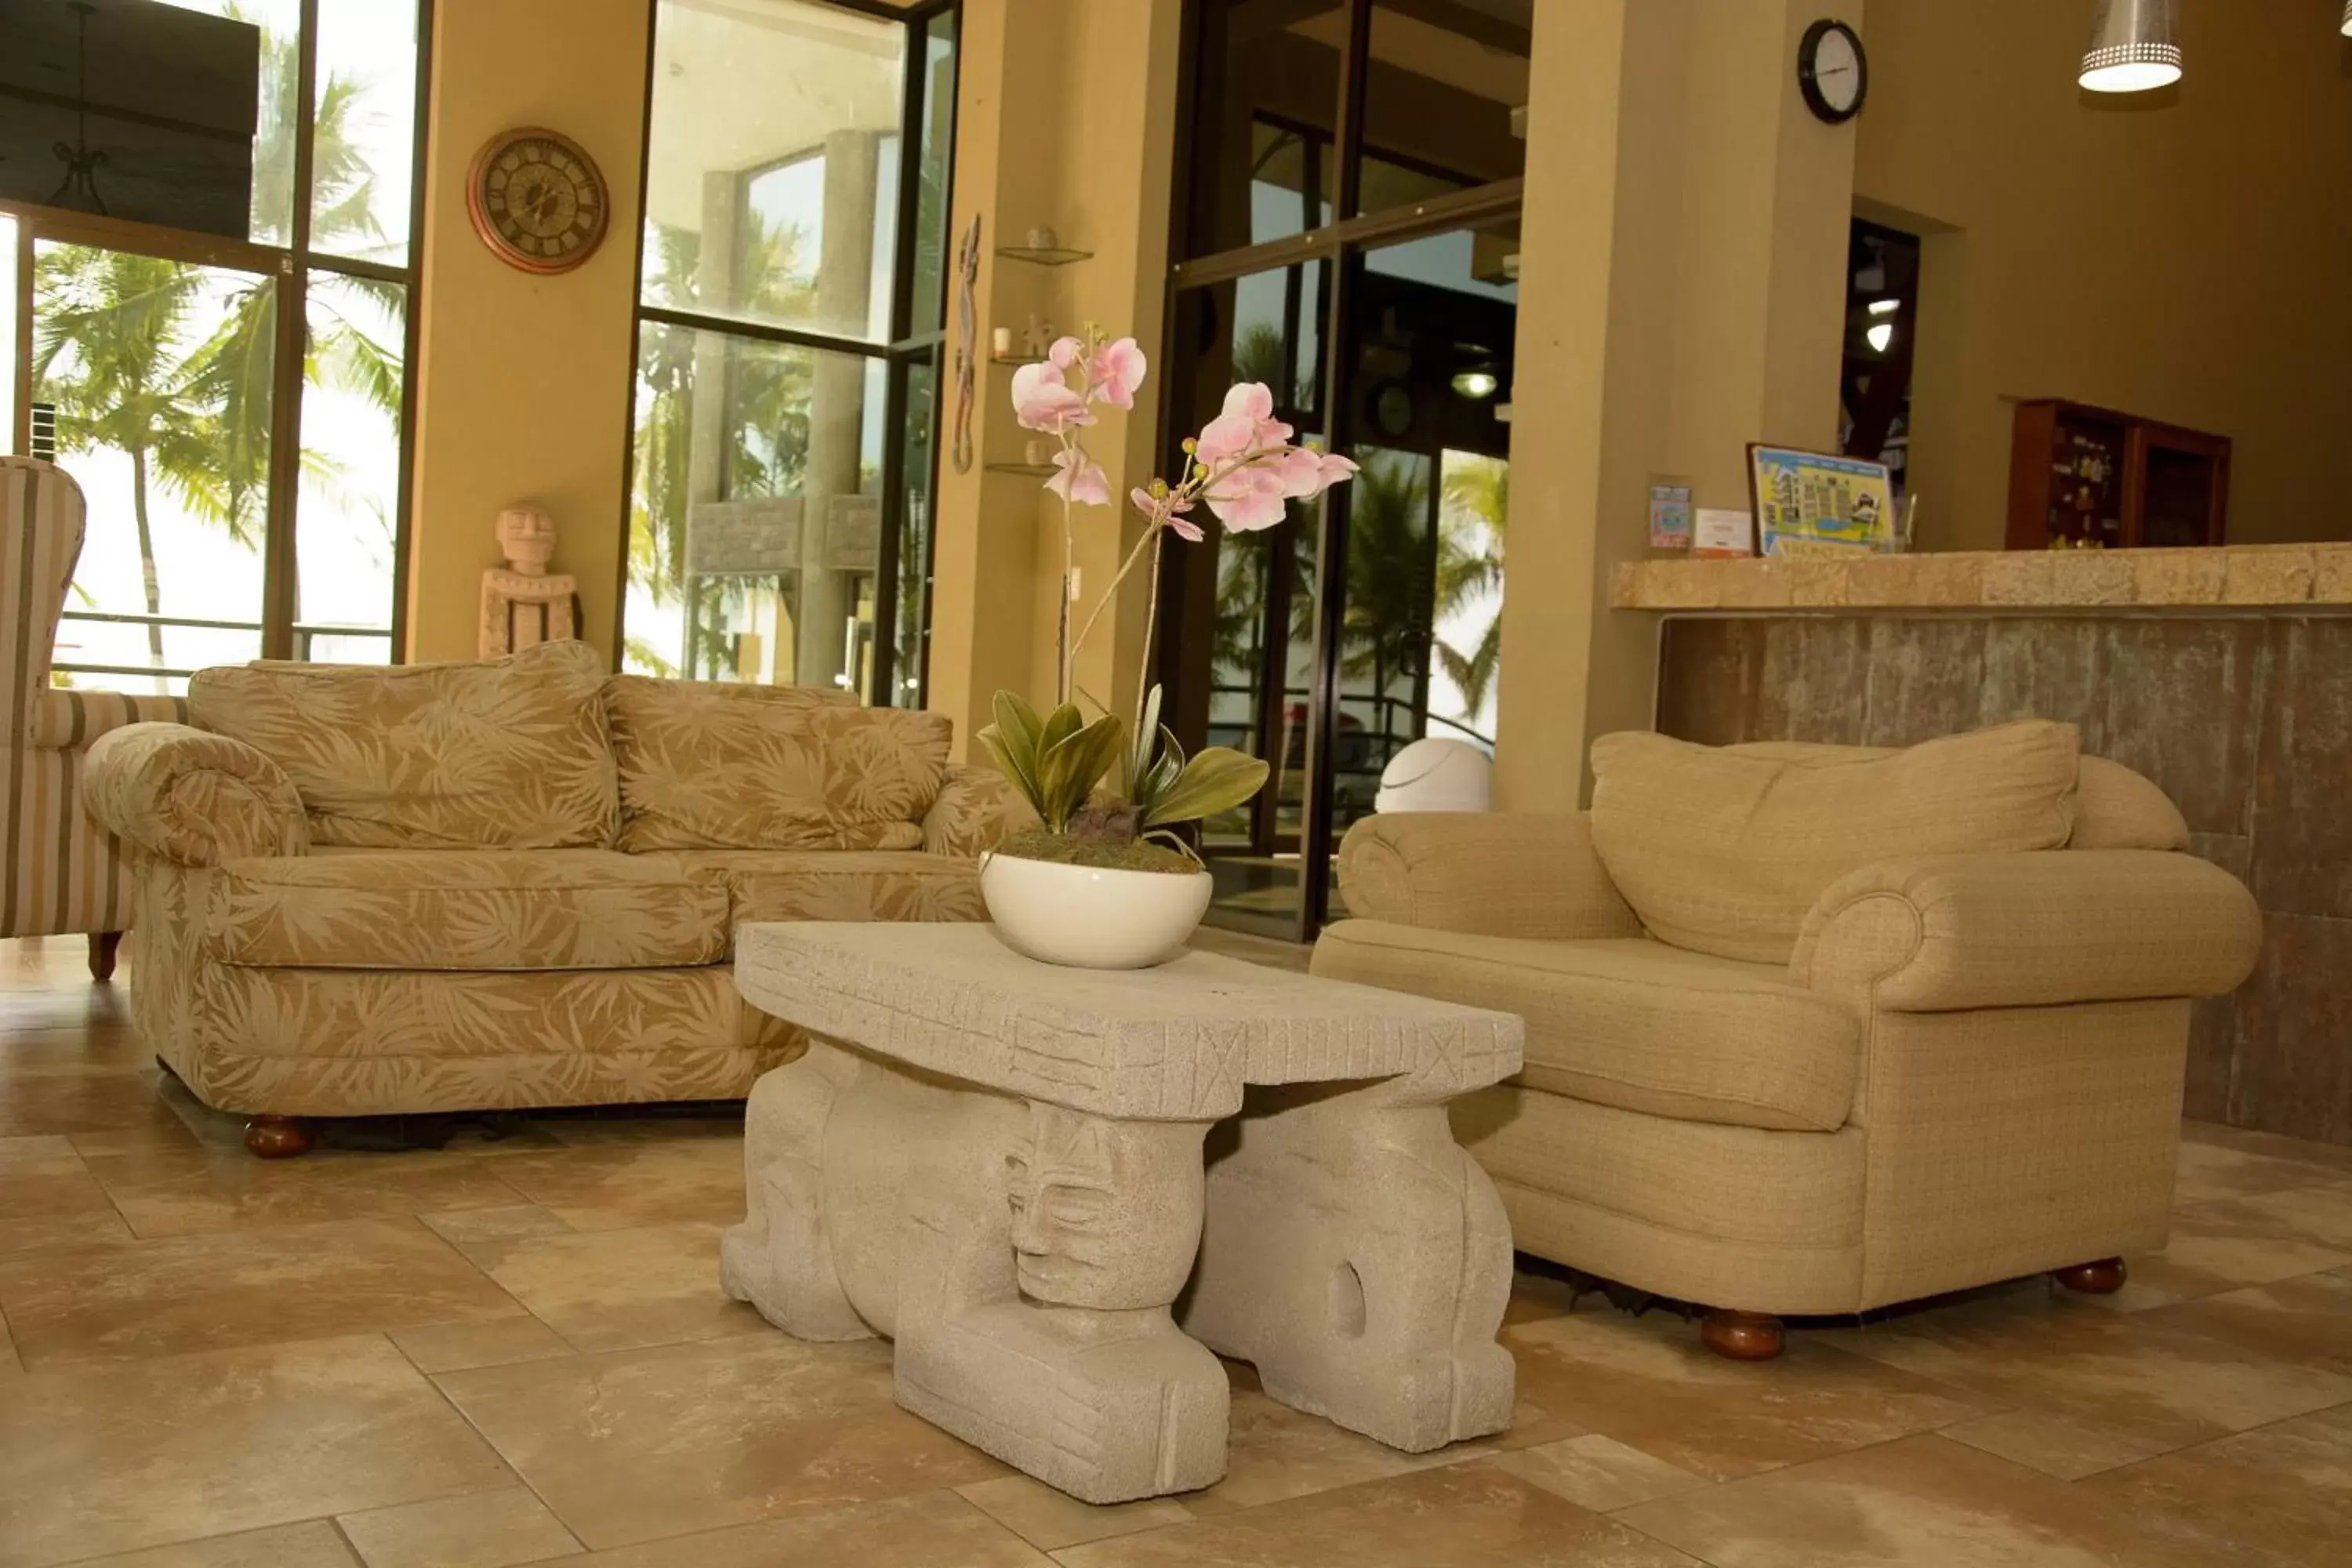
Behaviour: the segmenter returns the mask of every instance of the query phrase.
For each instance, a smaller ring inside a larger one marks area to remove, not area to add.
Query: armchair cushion
[[[1593,852],[1590,818],[1580,815],[1458,814],[1394,814],[1361,819],[1348,831],[1338,859],[1341,891],[1350,913],[1395,924],[1468,933],[1566,941],[1637,935],[1641,927]]]
[[[608,850],[329,850],[311,856],[232,860],[214,886],[206,931],[207,949],[226,964],[271,967],[488,972],[650,968],[714,963],[725,957],[730,935],[729,889],[719,881],[698,881],[668,858],[627,856]]]
[[[309,814],[312,838],[320,845],[401,848],[542,848],[609,846],[619,823],[614,766],[599,691],[604,678],[603,658],[583,642],[544,643],[508,658],[392,668],[266,661],[200,670],[190,682],[190,709],[198,726],[239,739],[268,755],[291,778]]]
[[[814,689],[658,680],[641,677],[615,677],[606,686],[624,810],[619,847],[629,851],[709,848],[785,850],[907,850],[921,843],[921,820],[941,787],[951,735],[951,721],[933,713],[856,707],[847,694]]]
[[[1036,814],[1012,783],[992,765],[950,767],[943,784],[922,822],[921,847],[929,854],[974,859],[1007,837],[1042,826]]]
[[[1788,963],[1807,912],[1839,878],[1861,867],[1899,856],[2048,849],[2068,842],[2078,761],[2077,735],[2071,725],[2030,720],[1930,742],[1889,754],[1857,750],[1808,757],[1712,748],[1647,733],[1609,734],[1593,742],[1592,847],[1650,934],[1676,946],[1725,958]]]
[[[248,856],[300,856],[310,847],[301,802],[287,774],[264,753],[230,738],[173,723],[142,722],[110,731],[90,746],[83,784],[84,805],[108,830],[139,849],[183,866],[205,867]]]
[[[1828,890],[1807,918],[1790,969],[1796,984],[1866,1001],[1881,1010],[1914,1012],[2213,995],[2233,989],[2251,972],[2262,941],[2261,915],[2251,893],[2230,874],[2191,855],[2140,848],[2017,854],[1929,856],[1881,862],[1850,873]]]
[[[730,928],[750,921],[986,921],[975,859],[911,851],[689,850],[664,856],[697,880],[723,882],[730,897]]]
[[[1553,942],[1413,929],[1376,921],[1350,920],[1327,929],[1314,952],[1314,973],[1517,1014],[1526,1023],[1525,1067],[1514,1082],[1581,1100],[1675,1120],[1773,1130],[1831,1131],[1846,1122],[1853,1097],[1859,1049],[1858,1023],[1851,1009],[1791,984],[1784,971],[1690,952],[1643,938]]]

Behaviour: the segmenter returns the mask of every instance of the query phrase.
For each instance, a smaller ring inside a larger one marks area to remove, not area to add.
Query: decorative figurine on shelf
[[[494,533],[508,564],[485,570],[482,582],[479,653],[485,658],[507,655],[543,643],[579,637],[581,615],[575,577],[548,573],[556,545],[557,529],[551,515],[535,508],[512,508],[499,512]]]
[[[1023,353],[1025,357],[1034,360],[1045,359],[1055,338],[1053,322],[1034,312],[1027,316],[1023,336]]]

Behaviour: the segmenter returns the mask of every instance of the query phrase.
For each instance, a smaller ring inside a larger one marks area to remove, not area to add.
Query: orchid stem
[[[1081,648],[1102,614],[1115,596],[1118,589],[1141,558],[1145,548],[1159,532],[1161,525],[1160,519],[1155,516],[1146,532],[1131,549],[1118,573],[1082,626],[1073,645],[1072,655]]]

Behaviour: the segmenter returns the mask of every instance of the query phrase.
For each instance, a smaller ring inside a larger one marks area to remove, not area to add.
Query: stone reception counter
[[[2085,749],[2136,767],[2164,787],[2187,816],[2195,850],[2246,880],[2264,910],[2265,948],[2254,975],[2232,996],[2200,1005],[2187,1070],[2188,1115],[2352,1145],[2352,544],[2165,551],[1926,554],[1849,559],[1668,560],[1620,565],[1612,586],[1619,612],[1657,612],[1661,642],[1655,723],[1662,731],[1713,744],[1763,738],[1895,745],[2033,714],[2077,723]]]

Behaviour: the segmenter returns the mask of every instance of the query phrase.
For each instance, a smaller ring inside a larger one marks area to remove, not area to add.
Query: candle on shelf
[[[1012,328],[1005,326],[997,326],[992,329],[991,338],[992,353],[999,358],[1009,357],[1013,352],[1013,338]]]

